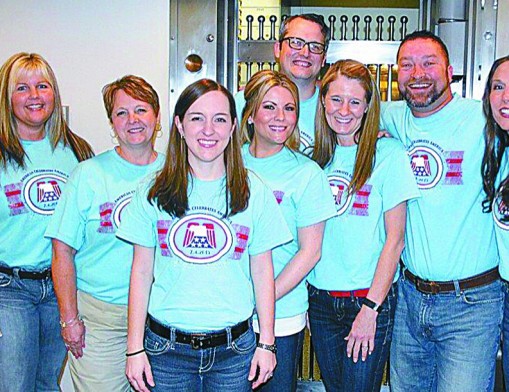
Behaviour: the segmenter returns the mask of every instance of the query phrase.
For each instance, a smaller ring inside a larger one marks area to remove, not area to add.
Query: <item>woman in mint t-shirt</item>
[[[308,278],[310,307],[309,316],[313,342],[326,389],[337,391],[372,391],[379,390],[392,336],[396,294],[397,266],[404,244],[406,202],[419,194],[408,157],[402,145],[391,137],[378,139],[380,108],[378,91],[368,69],[356,60],[342,60],[332,65],[323,78],[316,118],[315,145],[312,157],[326,172],[336,205],[337,216],[326,223],[322,251],[322,258]]]
[[[509,89],[509,55],[496,60],[491,68],[483,95],[483,108],[487,122],[485,130],[486,145],[482,168],[484,189],[487,195],[486,201],[484,203],[486,211],[492,211],[495,224],[495,231],[500,259],[499,271],[503,282],[503,288],[505,295],[503,324],[502,328],[503,338],[503,366],[506,389],[509,390],[509,208],[509,148]]]
[[[176,104],[165,165],[154,179],[147,181],[137,192],[126,212],[117,236],[134,244],[134,255],[130,286],[128,311],[127,376],[136,390],[147,391],[145,380],[156,391],[249,391],[270,379],[276,364],[274,338],[274,285],[271,249],[292,239],[270,190],[257,177],[245,169],[241,158],[240,145],[233,97],[224,87],[209,79],[202,79],[190,85],[183,91]],[[256,343],[251,323],[255,302],[260,324],[260,340]]]
[[[299,133],[296,127],[299,114],[297,87],[285,74],[266,70],[257,73],[249,80],[244,91],[246,101],[241,126],[244,142],[243,155],[246,166],[259,175],[271,188],[293,236],[293,241],[273,249],[273,260],[275,272],[276,308],[275,332],[278,349],[277,358],[278,365],[274,373],[274,378],[262,387],[263,391],[296,391],[298,363],[302,349],[308,302],[305,278],[320,258],[323,233],[326,220],[335,215],[335,209],[327,179],[322,169],[314,162],[298,151],[299,143]]]
[[[117,146],[79,165],[73,172],[45,235],[53,240],[53,275],[60,312],[60,317],[66,324],[61,333],[70,352],[68,361],[73,384],[77,391],[130,391],[130,385],[125,375],[127,334],[127,306],[129,282],[133,251],[132,246],[116,238],[115,233],[122,219],[123,214],[141,180],[146,176],[160,169],[165,157],[154,150],[154,143],[161,127],[159,97],[153,87],[139,76],[127,75],[103,87],[103,101]]]
[[[50,66],[40,55],[33,53],[18,53],[8,58],[0,70],[0,391],[59,391],[58,381],[65,354],[65,347],[60,334],[59,316],[51,273],[51,241],[43,237],[47,225],[65,187],[69,174],[79,162],[91,157],[93,153],[87,142],[71,132],[65,121],[60,94],[55,76]]]

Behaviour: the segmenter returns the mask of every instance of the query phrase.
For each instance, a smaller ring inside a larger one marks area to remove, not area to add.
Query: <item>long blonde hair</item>
[[[297,121],[299,117],[299,95],[297,86],[287,76],[282,73],[269,70],[263,70],[254,74],[248,82],[244,91],[244,95],[246,102],[242,115],[240,127],[242,144],[253,141],[255,131],[254,124],[249,124],[248,119],[255,117],[262,103],[265,96],[270,89],[274,87],[282,87],[288,90],[291,94],[295,102]],[[300,134],[297,124],[294,130],[284,144],[289,148],[295,151],[299,151],[300,141]]]
[[[223,86],[210,79],[201,79],[188,86],[181,94],[176,104],[173,117],[173,121],[167,151],[165,164],[157,176],[153,185],[149,191],[147,199],[150,203],[155,202],[157,206],[173,216],[182,217],[188,209],[188,177],[192,172],[188,159],[188,151],[186,143],[178,131],[176,124],[176,118],[182,121],[189,107],[207,92],[218,91],[225,95],[228,100],[232,124],[235,124],[237,119],[234,99],[230,92]],[[240,212],[247,208],[250,194],[247,173],[242,160],[241,153],[240,137],[238,132],[235,128],[224,153],[224,161],[226,169],[226,210],[223,216],[230,216]]]
[[[26,154],[24,150],[17,131],[17,123],[12,109],[11,98],[17,83],[20,78],[33,73],[39,73],[51,86],[54,93],[54,110],[44,125],[45,131],[49,138],[52,148],[55,149],[59,143],[71,148],[78,161],[82,161],[91,157],[93,153],[89,144],[70,130],[65,121],[62,106],[60,94],[56,78],[49,64],[39,54],[22,52],[12,56],[0,67],[0,166],[6,168],[9,163],[13,163],[19,167],[25,167]]]
[[[349,193],[354,193],[361,189],[366,182],[371,176],[375,160],[376,144],[378,136],[380,119],[380,98],[378,90],[368,68],[358,61],[352,60],[340,60],[332,65],[324,76],[320,90],[320,100],[317,107],[315,122],[315,145],[313,151],[312,158],[323,168],[330,164],[334,156],[337,143],[337,138],[335,133],[329,125],[326,118],[324,103],[330,85],[341,75],[349,79],[357,80],[364,89],[368,106],[360,127],[354,135],[355,142],[358,146],[353,175],[349,188]]]

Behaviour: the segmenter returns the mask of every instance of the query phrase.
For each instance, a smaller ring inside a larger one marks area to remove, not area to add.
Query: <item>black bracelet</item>
[[[125,354],[127,358],[128,357],[129,357],[137,355],[141,353],[145,352],[145,349],[141,349],[141,350],[131,353],[127,353]]]

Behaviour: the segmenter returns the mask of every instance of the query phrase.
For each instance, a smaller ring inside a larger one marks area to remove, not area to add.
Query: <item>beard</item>
[[[407,103],[410,107],[415,108],[425,108],[432,105],[434,103],[441,97],[448,88],[445,84],[442,89],[439,91],[435,83],[433,83],[433,88],[427,92],[418,92],[416,93],[412,92],[408,85],[415,82],[406,83],[403,90],[401,89],[399,90],[402,97]]]

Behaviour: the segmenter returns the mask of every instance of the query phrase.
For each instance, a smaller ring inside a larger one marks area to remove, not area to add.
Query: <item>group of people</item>
[[[489,75],[482,104],[451,93],[452,73],[447,48],[439,38],[427,31],[412,32],[402,41],[397,55],[399,92],[404,100],[381,104],[378,89],[367,67],[353,59],[334,62],[317,82],[326,59],[329,31],[322,17],[311,13],[286,18],[273,49],[281,71],[259,70],[235,96],[214,80],[202,79],[185,88],[175,105],[166,155],[154,151],[155,138],[161,133],[159,97],[153,87],[139,76],[127,75],[103,87],[104,103],[116,147],[95,157],[89,144],[71,131],[65,122],[57,82],[49,64],[37,54],[20,53],[10,57],[0,70],[0,391],[57,391],[61,366],[66,355],[76,391],[250,391],[295,391],[299,358],[307,323],[327,391],[379,391],[390,348],[390,378],[392,391],[492,391],[499,338],[509,342],[509,91],[509,56],[496,60]],[[503,345],[505,376],[509,381],[509,345]]]

